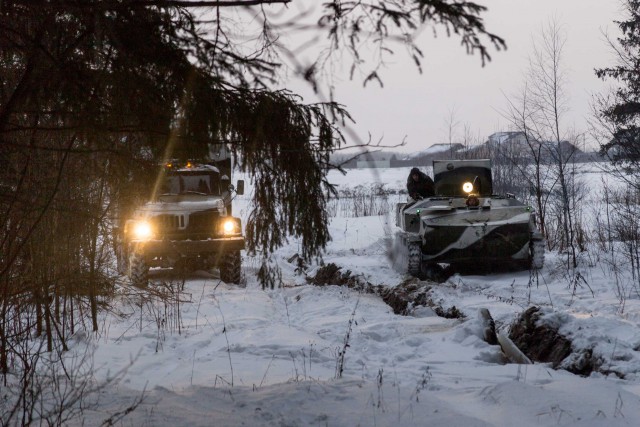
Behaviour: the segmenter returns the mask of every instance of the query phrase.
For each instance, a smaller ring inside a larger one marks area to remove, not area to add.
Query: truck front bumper
[[[245,245],[245,241],[244,237],[229,237],[227,238],[221,238],[205,240],[160,240],[138,241],[131,241],[130,246],[131,250],[144,255],[145,259],[152,259],[158,257],[186,257],[202,255],[217,254],[225,252],[238,251],[244,249]]]

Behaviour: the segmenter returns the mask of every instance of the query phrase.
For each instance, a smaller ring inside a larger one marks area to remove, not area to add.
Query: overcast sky
[[[373,83],[363,90],[361,81],[345,82],[338,87],[337,98],[347,105],[355,120],[354,130],[366,139],[369,131],[375,141],[383,137],[386,144],[400,143],[406,136],[406,146],[397,150],[413,152],[447,140],[446,123],[452,116],[459,125],[456,132],[461,135],[466,125],[476,139],[484,140],[493,132],[509,129],[509,122],[500,114],[507,106],[505,95],[517,94],[522,85],[534,38],[539,36],[543,25],[554,19],[561,25],[566,37],[563,60],[568,80],[566,90],[569,96],[569,110],[564,121],[564,126],[582,132],[588,129],[591,93],[603,91],[607,85],[595,77],[594,69],[611,64],[613,57],[602,33],[617,34],[618,29],[613,20],[623,17],[619,0],[476,0],[490,9],[484,16],[487,29],[505,39],[509,48],[505,51],[490,51],[494,59],[483,68],[478,56],[468,56],[456,38],[447,39],[444,32],[435,40],[427,30],[420,39],[425,54],[423,75],[419,73],[406,56],[398,53],[399,64],[392,64],[384,73],[384,89]]]

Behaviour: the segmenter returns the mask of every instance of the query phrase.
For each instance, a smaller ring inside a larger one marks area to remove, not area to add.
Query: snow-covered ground
[[[596,251],[582,254],[580,272],[586,281],[572,284],[562,270],[562,255],[548,252],[540,280],[531,282],[529,272],[504,273],[481,276],[453,276],[433,289],[432,297],[446,307],[455,306],[467,316],[464,320],[438,318],[431,309],[416,310],[412,316],[397,316],[379,297],[336,286],[319,287],[306,284],[289,261],[300,250],[293,240],[275,254],[274,261],[282,270],[282,287],[263,291],[255,278],[260,261],[244,256],[245,288],[221,283],[216,273],[196,272],[183,282],[166,270],[152,271],[153,283],[146,292],[122,285],[112,308],[103,316],[99,335],[77,334],[72,349],[80,354],[90,345],[97,382],[125,369],[119,381],[97,394],[98,406],[84,411],[83,424],[98,425],[117,412],[123,412],[142,394],[143,400],[134,411],[118,419],[117,424],[137,426],[312,426],[640,426],[640,297],[637,284],[624,275],[615,280],[606,256]],[[543,306],[546,321],[562,324],[560,331],[574,340],[574,345],[590,348],[626,379],[598,374],[585,378],[543,364],[521,365],[506,363],[498,346],[484,342],[478,309],[487,307],[503,331],[527,306]],[[333,239],[324,258],[375,285],[396,286],[408,278],[391,269],[387,259],[385,239],[394,232],[394,219],[389,216],[351,217],[343,214],[330,222]],[[379,183],[392,190],[403,189],[409,168],[349,171],[347,177],[333,172],[330,179],[341,189]],[[588,165],[581,174],[590,190],[585,214],[592,217],[602,209],[602,175],[596,166]],[[248,194],[236,204],[235,212],[246,215],[251,186],[248,182]],[[393,205],[399,196],[391,195],[388,202]],[[313,275],[318,266],[311,266],[308,274]]]

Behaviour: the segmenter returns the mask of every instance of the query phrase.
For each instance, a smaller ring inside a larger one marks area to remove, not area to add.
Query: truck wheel
[[[144,258],[141,254],[132,253],[129,258],[129,270],[128,274],[132,285],[136,287],[146,287],[148,283],[148,277],[149,267],[146,262]]]
[[[235,251],[226,253],[222,256],[219,267],[221,280],[227,283],[239,284],[241,280],[241,258],[240,251]]]
[[[414,242],[408,244],[408,268],[407,266],[408,273],[415,277],[419,277],[421,274],[421,268],[422,258],[420,244],[415,242]]]

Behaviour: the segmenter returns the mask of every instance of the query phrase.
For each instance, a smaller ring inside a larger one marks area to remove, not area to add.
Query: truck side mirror
[[[239,195],[243,195],[244,193],[244,180],[238,180],[237,183],[236,190],[236,194]]]

